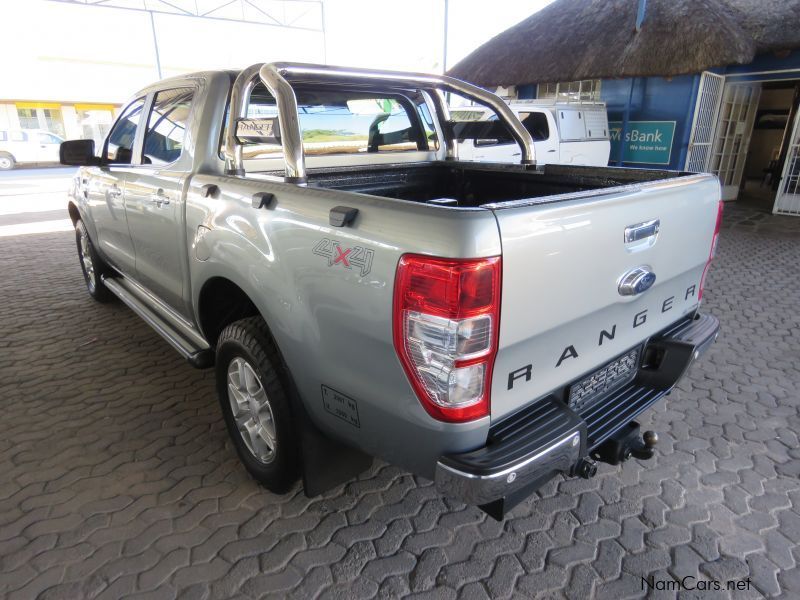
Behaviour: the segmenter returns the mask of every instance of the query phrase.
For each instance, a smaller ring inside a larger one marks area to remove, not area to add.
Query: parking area
[[[430,482],[383,463],[322,497],[307,499],[298,486],[286,496],[276,496],[256,486],[239,464],[222,424],[211,372],[195,371],[123,304],[99,305],[86,295],[70,232],[0,236],[0,595],[10,599],[47,598],[190,597],[194,598],[271,597],[391,598],[410,594],[434,598],[568,597],[581,598],[675,597],[675,591],[651,591],[641,579],[649,576],[655,586],[688,576],[687,582],[750,580],[734,597],[800,596],[800,452],[797,433],[800,429],[800,220],[729,208],[717,258],[703,303],[722,320],[720,340],[667,400],[643,417],[641,424],[660,433],[658,455],[648,463],[632,460],[620,467],[602,466],[593,480],[556,478],[499,524],[476,509],[441,498]],[[684,597],[728,597],[729,592],[696,590]]]

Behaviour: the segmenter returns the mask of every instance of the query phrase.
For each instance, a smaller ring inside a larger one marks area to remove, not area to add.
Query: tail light
[[[702,299],[704,289],[705,281],[711,265],[716,253],[723,215],[724,205],[724,201],[719,201],[718,206],[716,222],[714,232],[712,239],[711,250],[701,278],[698,295],[698,300]]]
[[[416,255],[404,255],[399,262],[395,284],[394,307],[394,344],[405,371],[422,405],[431,416],[442,421],[459,422],[473,420],[489,414],[491,380],[498,339],[501,267],[501,257],[478,259],[445,259]]]

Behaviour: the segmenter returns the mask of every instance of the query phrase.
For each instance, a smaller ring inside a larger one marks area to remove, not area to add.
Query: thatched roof
[[[800,0],[722,0],[728,5],[740,13],[739,18],[740,25],[755,39],[757,53],[779,50],[787,50],[800,47]]]
[[[554,81],[570,81],[582,79],[645,76],[670,76],[700,72],[710,67],[750,63],[759,51],[800,47],[800,0],[648,0],[646,17],[640,32],[635,31],[638,0],[558,0],[552,4],[488,41],[454,66],[447,74],[487,87]]]

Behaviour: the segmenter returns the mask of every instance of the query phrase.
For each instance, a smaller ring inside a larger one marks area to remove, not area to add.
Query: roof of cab
[[[212,79],[222,77],[228,78],[232,81],[241,71],[228,69],[215,70],[199,71],[165,78],[154,82],[142,88],[135,93],[133,97],[138,97],[146,94],[156,89],[160,89],[169,84],[177,84],[192,79]]]

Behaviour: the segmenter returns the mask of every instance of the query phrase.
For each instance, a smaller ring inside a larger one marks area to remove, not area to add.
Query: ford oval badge
[[[631,296],[640,294],[652,287],[656,280],[656,276],[649,266],[643,265],[630,270],[621,277],[618,284],[618,291],[621,296]]]

